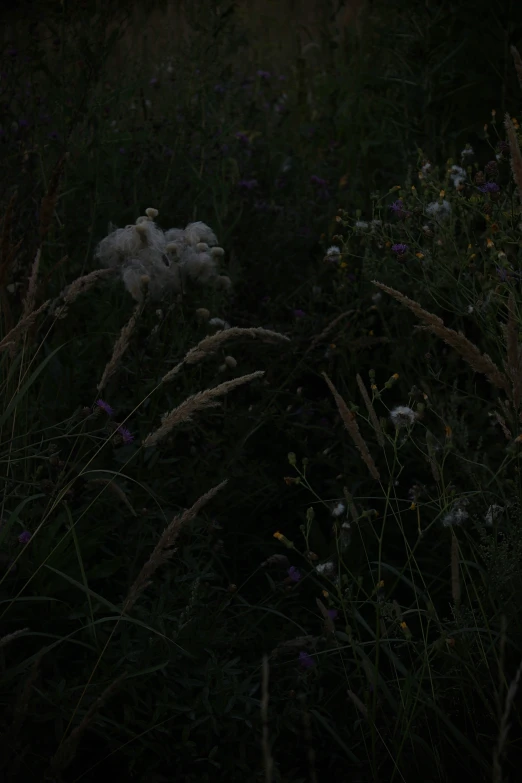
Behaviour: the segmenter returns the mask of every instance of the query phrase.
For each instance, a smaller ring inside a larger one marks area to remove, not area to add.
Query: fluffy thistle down
[[[416,302],[392,288],[374,280],[373,284],[389,294],[410,309],[420,320],[424,321],[426,325],[416,325],[416,329],[430,331],[456,350],[471,367],[475,371],[485,375],[495,387],[503,390],[510,397],[510,388],[508,378],[499,369],[488,354],[481,354],[478,348],[466,338],[462,332],[457,332],[445,326],[443,320],[437,316],[426,311]]]
[[[215,399],[225,395],[231,390],[248,382],[264,375],[264,371],[257,371],[252,373],[227,381],[213,388],[190,396],[176,408],[162,417],[162,423],[158,429],[148,435],[143,442],[144,447],[150,447],[155,445],[170,433],[173,428],[183,422],[188,422],[197,411],[213,407],[217,407],[221,404]]]
[[[263,341],[270,342],[274,342],[281,341],[290,342],[290,339],[284,335],[261,327],[245,328],[234,327],[226,330],[219,331],[213,335],[206,337],[187,353],[183,360],[173,368],[162,378],[161,383],[169,382],[185,365],[195,364],[200,361],[206,356],[214,353],[227,341],[232,338],[243,336],[260,337]]]
[[[522,210],[522,155],[515,130],[511,119],[506,112],[504,123],[507,133],[510,150],[510,159],[511,167],[516,186]]]
[[[322,374],[331,391],[336,403],[338,410],[343,422],[368,469],[374,479],[380,480],[380,475],[366,444],[360,432],[354,415],[349,409],[341,396],[327,375],[323,372]]]
[[[231,282],[228,277],[219,273],[219,260],[224,254],[224,250],[217,246],[217,239],[213,231],[205,224],[200,221],[188,224],[185,229],[172,228],[164,232],[153,222],[158,213],[154,208],[148,208],[145,216],[138,217],[136,224],[116,229],[109,223],[109,234],[97,246],[95,256],[102,265],[119,273],[126,288],[136,301],[142,302],[140,280],[145,275],[149,277],[149,294],[151,301],[159,301],[169,293],[181,293],[189,281],[200,286],[210,286],[223,290],[231,289]]]
[[[144,565],[129,592],[124,604],[123,613],[128,612],[141,594],[151,583],[151,579],[158,568],[169,560],[176,551],[173,547],[183,528],[193,520],[204,506],[226,485],[228,480],[225,480],[211,489],[197,500],[189,509],[174,517],[161,536],[148,560]]]

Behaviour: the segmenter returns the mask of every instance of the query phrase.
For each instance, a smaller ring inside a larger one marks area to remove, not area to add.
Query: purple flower
[[[122,426],[118,426],[117,430],[122,437],[123,441],[125,444],[129,444],[134,440],[134,436],[132,435],[128,429]]]
[[[398,199],[390,205],[390,209],[396,214],[398,218],[403,218],[407,217],[411,215],[410,211],[404,209],[403,201],[402,199]]]
[[[158,84],[158,80],[156,77],[152,77],[154,78],[151,78],[149,84],[152,86],[154,86]]]
[[[500,188],[498,184],[494,182],[489,182],[479,187],[479,190],[484,193],[495,193],[499,192]]]
[[[32,536],[32,535],[29,531],[25,530],[18,536],[18,540],[20,544],[25,545],[31,540]]]
[[[250,144],[250,140],[246,134],[242,132],[236,132],[235,134],[235,138],[246,144]]]
[[[114,411],[110,405],[101,399],[96,400],[96,405],[103,410],[110,416],[114,415]]]
[[[299,660],[302,667],[308,669],[316,665],[313,659],[306,651],[301,651],[299,654]]]
[[[271,75],[270,72],[262,70],[258,70],[257,72],[257,76],[261,78],[268,79],[272,76]]]
[[[120,147],[119,149],[119,153],[121,154],[125,154],[126,150],[124,147]]]
[[[297,318],[301,318],[306,317],[306,312],[300,309],[296,309],[293,311],[293,315]]]
[[[292,566],[288,569],[287,573],[292,581],[297,582],[301,579],[301,573],[296,567]]]
[[[310,179],[311,183],[321,187],[326,187],[327,185],[327,181],[315,175],[312,175]]]
[[[252,179],[248,180],[240,180],[238,183],[238,187],[249,190],[251,190],[257,187],[258,187],[259,182],[255,179]]]
[[[335,609],[328,609],[327,612],[330,618],[330,619],[334,620],[336,619],[338,615],[338,611]]]
[[[404,255],[408,250],[409,249],[408,245],[402,243],[398,243],[391,246],[391,250],[400,256]]]

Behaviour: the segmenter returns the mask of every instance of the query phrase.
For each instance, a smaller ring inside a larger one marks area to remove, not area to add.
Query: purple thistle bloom
[[[391,246],[391,250],[400,256],[404,255],[408,250],[409,249],[408,245],[402,243],[398,243]]]
[[[18,536],[18,540],[20,544],[25,545],[31,540],[32,536],[32,535],[29,531],[25,530]]]
[[[301,573],[296,567],[292,566],[288,569],[287,573],[292,581],[297,582],[301,579]]]
[[[123,438],[123,442],[126,444],[130,444],[134,439],[134,437],[127,428],[123,427],[124,426],[119,426],[117,430]]]
[[[254,188],[258,187],[258,182],[255,178],[250,180],[240,180],[238,183],[238,187],[249,190],[251,190]]]
[[[313,659],[306,651],[301,651],[299,654],[299,660],[302,667],[308,669],[316,665]]]
[[[479,190],[484,193],[496,193],[500,191],[500,188],[498,184],[494,182],[489,182],[479,187]]]
[[[301,318],[306,317],[306,312],[300,309],[295,309],[293,312],[294,316],[297,318]]]
[[[250,140],[247,135],[241,132],[237,132],[234,137],[246,144],[250,144]]]
[[[315,175],[312,175],[310,179],[311,183],[316,185],[320,187],[326,187],[327,185],[327,181]]]
[[[96,405],[103,410],[110,416],[114,415],[114,411],[112,407],[107,403],[101,399],[96,400]]]
[[[329,616],[332,620],[335,620],[336,619],[338,615],[338,611],[335,609],[328,609],[327,612]]]
[[[398,218],[403,218],[407,217],[411,215],[410,211],[404,209],[403,199],[398,199],[390,205],[390,209],[396,214]]]

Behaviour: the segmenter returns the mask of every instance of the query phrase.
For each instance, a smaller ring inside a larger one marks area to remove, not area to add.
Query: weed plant
[[[129,52],[124,72],[114,71],[113,51],[133,19],[125,7],[46,7],[19,39],[7,42],[2,63],[0,289],[0,672],[1,770],[5,780],[90,781],[102,775],[148,781],[315,781],[327,776],[356,781],[451,781],[467,777],[499,783],[514,778],[520,747],[522,545],[520,463],[522,380],[520,341],[522,141],[517,113],[522,85],[520,20],[514,10],[487,8],[474,28],[463,5],[366,5],[362,30],[346,51],[329,46],[326,12],[316,47],[304,47],[295,62],[250,62],[247,35],[233,6],[219,9],[204,1],[190,20],[192,36],[176,53],[158,38],[154,59]]]

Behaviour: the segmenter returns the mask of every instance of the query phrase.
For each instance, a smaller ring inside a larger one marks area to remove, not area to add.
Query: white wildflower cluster
[[[467,173],[461,166],[453,165],[450,169],[448,173],[449,177],[455,188],[459,188],[465,181],[467,177]]]
[[[468,500],[465,498],[461,498],[455,502],[452,508],[442,519],[442,525],[445,527],[456,525],[460,525],[468,519],[469,515],[465,508],[468,504]]]
[[[184,291],[188,281],[204,286],[208,285],[227,291],[232,287],[229,277],[219,274],[219,259],[225,255],[213,231],[203,222],[189,223],[185,229],[172,228],[164,232],[154,222],[158,214],[157,209],[149,208],[144,216],[139,217],[135,224],[119,229],[109,225],[109,234],[98,244],[94,257],[104,266],[119,272],[126,288],[137,302],[142,301],[144,281],[148,283],[151,301],[159,301],[168,293],[179,293]]]
[[[440,219],[444,219],[448,218],[451,214],[452,209],[451,204],[445,199],[440,202],[436,201],[431,203],[426,206],[426,214],[432,217]]]
[[[412,426],[415,422],[417,417],[416,413],[412,409],[407,406],[396,406],[390,413],[390,418],[396,429]]]

